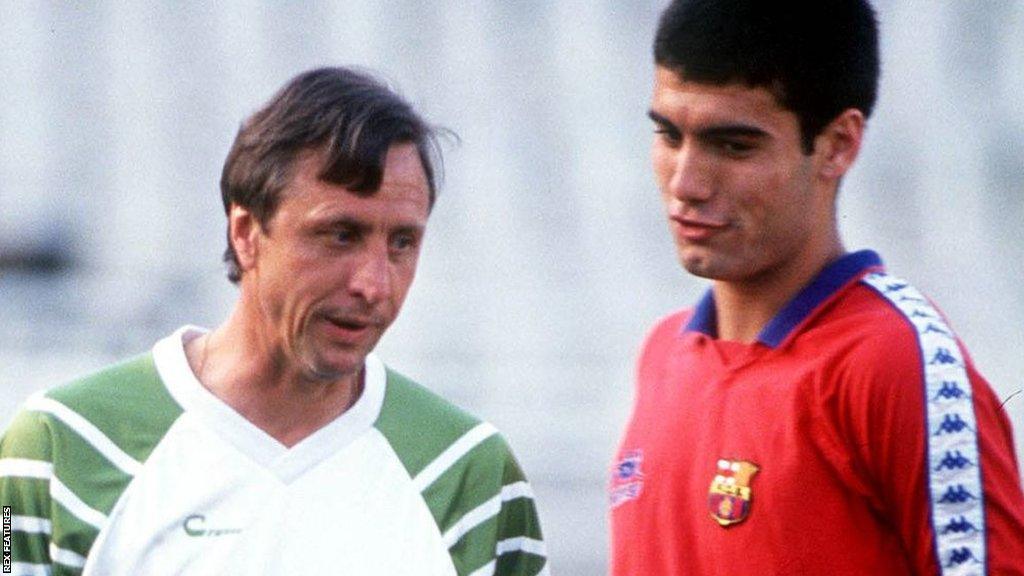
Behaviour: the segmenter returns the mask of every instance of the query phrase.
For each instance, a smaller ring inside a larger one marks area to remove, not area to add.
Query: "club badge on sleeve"
[[[638,449],[625,452],[613,470],[611,484],[609,488],[609,498],[611,507],[615,508],[626,502],[634,500],[640,496],[643,488],[644,475],[641,469],[644,454]]]
[[[712,481],[709,489],[708,504],[711,517],[722,526],[726,527],[743,521],[749,515],[752,503],[751,478],[761,469],[755,464],[747,461],[722,459],[718,461],[716,474]]]

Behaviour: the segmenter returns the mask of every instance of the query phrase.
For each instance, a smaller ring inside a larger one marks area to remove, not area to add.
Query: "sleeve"
[[[498,516],[495,550],[495,567],[494,574],[500,576],[534,576],[540,574],[548,574],[546,549],[543,538],[533,492],[514,456],[509,452],[505,462],[501,495],[502,504]]]
[[[982,377],[970,366],[969,373],[971,377],[977,423],[979,449],[981,456],[981,476],[984,498],[984,519],[988,573],[1013,576],[1024,576],[1024,495],[1013,443],[1013,433],[1007,413],[998,397]]]
[[[450,552],[459,576],[527,576],[548,575],[547,555],[532,489],[504,438],[496,434],[481,445],[476,462],[468,466],[463,476],[456,500],[450,504],[456,521],[443,531],[445,539],[451,543]]]
[[[883,518],[897,530],[904,552],[916,575],[987,573],[1024,576],[1024,505],[1009,423],[990,387],[974,370],[958,342],[950,338],[948,346],[938,345],[903,327],[899,329],[879,329],[873,337],[863,342],[848,359],[841,398],[835,407],[845,441],[853,453],[854,466],[862,473],[865,493]]]
[[[52,531],[50,514],[51,510],[50,483],[53,473],[51,442],[49,432],[43,420],[36,414],[29,412],[20,412],[0,439],[0,503],[3,507],[5,536],[10,536],[12,573],[24,575],[51,574],[50,544]]]

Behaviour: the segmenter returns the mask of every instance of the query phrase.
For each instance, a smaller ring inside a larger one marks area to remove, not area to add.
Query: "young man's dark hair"
[[[326,157],[319,177],[323,180],[369,196],[380,187],[386,153],[392,144],[411,143],[416,144],[429,186],[429,199],[432,206],[436,195],[435,173],[432,160],[439,155],[436,129],[427,124],[407,102],[381,82],[367,74],[341,67],[328,67],[311,70],[296,76],[261,109],[244,121],[225,162],[220,185],[225,212],[234,204],[250,210],[265,229],[275,213],[281,191],[290,181],[295,160],[302,151],[322,148]],[[224,256],[229,279],[236,284],[241,278],[237,257],[229,240]]]
[[[876,99],[879,71],[878,34],[874,11],[867,1],[822,0],[811,2],[748,0],[677,0],[666,9],[660,20],[654,44],[655,64],[674,71],[687,81],[715,84],[741,83],[751,87],[765,87],[773,93],[783,107],[794,112],[799,119],[804,153],[810,153],[816,136],[838,114],[848,108],[859,109],[867,118],[871,113]],[[821,26],[820,22],[831,22],[830,26]]]

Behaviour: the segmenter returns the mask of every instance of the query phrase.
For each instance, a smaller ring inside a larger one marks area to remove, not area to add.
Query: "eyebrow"
[[[327,217],[318,223],[319,226],[333,230],[340,229],[349,229],[356,230],[363,232],[370,230],[372,226],[360,220],[347,216],[340,216],[338,217]],[[421,234],[425,231],[425,226],[412,223],[399,223],[391,229],[393,232],[406,233]]]
[[[672,126],[674,129],[674,124],[666,118],[653,110],[649,110],[646,115],[654,122],[658,124],[663,125]]]
[[[758,139],[770,136],[768,132],[758,127],[752,125],[741,123],[728,123],[724,124],[716,124],[700,129],[696,133],[697,137],[704,139],[735,137],[754,138]],[[665,117],[653,110],[648,110],[648,117],[657,124],[678,130],[674,123]]]
[[[714,125],[697,131],[699,137],[707,139],[737,137],[757,139],[768,137],[769,133],[762,129],[754,126],[743,124],[725,124],[721,125]]]

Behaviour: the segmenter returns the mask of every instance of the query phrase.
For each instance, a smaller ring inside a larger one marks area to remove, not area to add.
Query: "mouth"
[[[690,241],[700,241],[707,240],[728,228],[728,223],[724,221],[710,218],[686,217],[674,215],[670,215],[671,225],[676,235],[685,240]]]
[[[328,318],[328,321],[332,324],[342,329],[353,331],[361,330],[369,326],[369,323],[365,322],[342,319],[334,318]]]
[[[335,339],[345,342],[352,343],[362,339],[369,334],[378,323],[372,319],[353,316],[333,315],[325,315],[324,318],[328,333]]]

